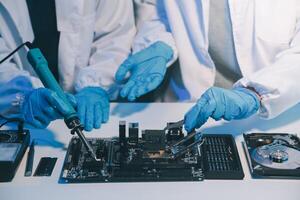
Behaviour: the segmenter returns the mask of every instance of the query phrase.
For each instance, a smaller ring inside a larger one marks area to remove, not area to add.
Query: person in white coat
[[[139,54],[144,51],[155,41],[159,41],[172,48],[174,52],[178,52],[180,67],[180,74],[182,82],[175,82],[179,79],[173,78],[172,84],[175,92],[181,92],[183,87],[187,93],[187,100],[194,101],[200,97],[196,105],[185,115],[185,125],[188,130],[200,127],[210,117],[218,120],[222,118],[229,120],[234,119],[240,119],[250,116],[258,111],[263,118],[273,118],[300,102],[300,93],[298,79],[300,72],[300,1],[294,0],[246,0],[242,1],[224,0],[219,1],[213,0],[181,0],[177,1],[171,0],[139,0],[141,12],[136,12],[142,15],[142,23],[139,27],[136,39],[133,46],[139,46]],[[165,13],[159,12],[159,6],[163,6]],[[165,37],[167,33],[172,33],[173,37]],[[232,89],[222,89],[233,85]],[[151,36],[147,33],[151,30]],[[162,29],[163,24],[166,28]]]
[[[48,60],[50,68],[64,90],[71,93],[75,93],[75,97],[78,114],[86,130],[100,127],[101,123],[108,121],[109,105],[109,96],[114,87],[114,73],[117,68],[130,53],[131,45],[135,33],[135,29],[132,0],[121,1],[117,0],[76,0],[72,1],[54,0],[39,1],[35,0],[20,1],[14,0],[0,0],[0,60],[21,44],[28,41],[42,50]],[[30,118],[29,123],[41,128],[45,127],[53,120],[61,117],[62,110],[50,118],[45,117],[41,111],[38,118],[31,109],[26,110],[23,101],[35,99],[31,103],[34,109],[35,102],[44,101],[54,96],[48,91],[37,92],[35,89],[43,86],[28,62],[25,49],[20,49],[12,58],[0,65],[0,84],[13,83],[14,78],[23,77],[21,82],[30,82],[23,85],[32,89],[24,88],[19,85],[14,94],[11,89],[9,95],[4,98],[13,103],[10,110],[5,106],[0,105],[0,114],[8,116],[18,112]],[[49,103],[50,110],[54,111]],[[21,92],[28,91],[25,95]]]

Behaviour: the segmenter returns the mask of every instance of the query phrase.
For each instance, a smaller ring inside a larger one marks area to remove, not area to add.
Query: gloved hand
[[[99,87],[85,87],[75,95],[76,100],[77,104],[77,111],[81,122],[84,126],[85,131],[90,131],[94,128],[100,128],[101,124],[107,122],[109,117],[109,98],[105,90],[104,90]]]
[[[172,59],[173,55],[173,50],[169,46],[162,42],[156,42],[147,48],[131,56],[121,64],[115,75],[115,78],[118,83],[124,83],[127,73],[130,72],[130,76],[129,79],[121,91],[120,94],[123,98],[127,97],[129,101],[133,101],[137,98],[153,90],[159,86],[165,76],[167,63]]]
[[[55,92],[50,90],[46,88],[39,88],[37,89],[33,89],[24,93],[24,99],[21,105],[21,112],[25,122],[30,124],[38,128],[46,128],[50,122],[54,120],[63,118],[63,115],[69,113],[68,106],[64,102]],[[70,94],[66,96],[69,98],[75,98]],[[75,102],[70,102],[73,103]]]
[[[211,117],[216,120],[220,120],[222,118],[226,120],[239,119],[247,118],[258,111],[260,104],[258,96],[252,91],[248,89],[244,88],[236,88],[232,90],[228,90],[216,87],[212,87],[206,91],[197,102],[196,105],[191,108],[185,116],[185,128],[189,133],[194,128],[199,128]]]

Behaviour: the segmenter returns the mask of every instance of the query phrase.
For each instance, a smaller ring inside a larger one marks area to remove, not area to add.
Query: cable
[[[8,55],[0,61],[0,65],[1,64],[5,61],[20,49],[24,46],[26,46],[30,49],[32,49],[33,48],[32,43],[31,43],[27,41],[27,42],[24,43],[20,45],[13,51]]]
[[[3,122],[5,123],[0,124],[0,128],[1,128],[8,123],[10,122],[8,121]]]
[[[8,118],[0,114],[0,117],[4,119],[5,120],[7,120],[1,124],[0,123],[0,128],[7,124],[7,123],[14,122],[18,122],[18,129],[19,131],[23,131],[24,123],[24,121],[22,119],[18,118]],[[8,55],[0,61],[0,65],[1,64],[9,58],[20,49],[25,46],[30,49],[34,48],[33,47],[32,43],[28,41],[20,45]]]
[[[4,122],[1,124],[0,123],[0,128],[6,124],[12,122],[17,122],[24,121],[22,119],[18,118],[8,118],[0,114],[0,118],[2,118],[6,121]]]
[[[0,118],[2,118],[6,121],[0,124],[0,128],[9,123],[16,122],[18,123],[18,130],[21,132],[23,132],[24,128],[24,120],[20,118],[8,118],[0,114]]]

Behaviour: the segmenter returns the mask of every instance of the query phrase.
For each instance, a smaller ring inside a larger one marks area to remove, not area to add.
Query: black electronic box
[[[8,182],[12,180],[16,172],[25,152],[29,144],[30,140],[30,135],[28,130],[0,130],[0,182]]]

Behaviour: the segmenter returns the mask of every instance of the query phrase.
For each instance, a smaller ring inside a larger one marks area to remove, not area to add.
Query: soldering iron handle
[[[66,124],[71,131],[72,134],[76,133],[87,149],[87,150],[96,161],[99,161],[94,151],[86,139],[84,135],[81,131],[83,127],[82,126],[75,110],[67,98],[64,92],[56,80],[51,72],[48,67],[48,63],[47,61],[41,52],[38,48],[31,48],[28,53],[27,56],[28,60],[34,69],[40,79],[46,88],[50,89],[57,93],[59,97],[63,100],[68,108],[66,109],[70,110],[70,112],[65,114],[64,119]]]
[[[47,60],[45,58],[41,52],[39,48],[32,48],[34,49],[30,49],[27,55],[28,60],[37,74],[40,79],[45,87],[52,90],[56,92],[61,99],[65,102],[65,103],[69,108],[67,109],[71,112],[67,114],[64,117],[67,122],[69,119],[77,117],[76,111],[70,103],[66,96],[64,92],[58,83],[49,69]]]

